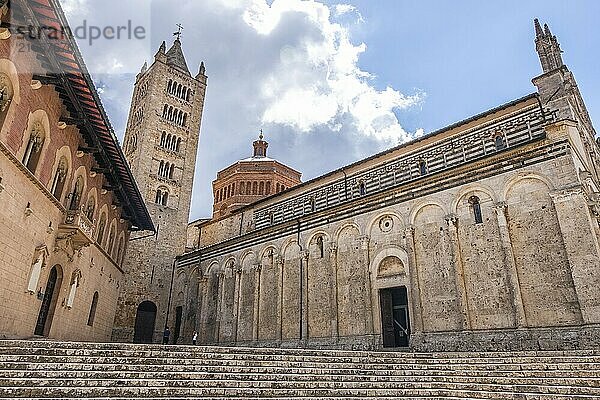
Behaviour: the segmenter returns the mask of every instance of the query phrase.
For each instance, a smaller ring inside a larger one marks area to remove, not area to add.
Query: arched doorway
[[[34,334],[40,336],[48,336],[49,334],[51,325],[59,295],[62,278],[61,266],[57,265],[51,269],[43,296],[42,302],[38,316]]]
[[[149,301],[143,301],[137,308],[134,332],[134,343],[152,343],[154,331],[157,308],[153,302]]]

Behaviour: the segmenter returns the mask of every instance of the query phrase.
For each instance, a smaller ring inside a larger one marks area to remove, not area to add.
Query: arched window
[[[41,123],[36,123],[33,127],[30,133],[30,137],[25,151],[23,159],[23,163],[27,168],[31,172],[34,174],[40,159],[42,148],[45,138],[44,132]]]
[[[165,147],[166,136],[166,132],[163,131],[160,138],[160,147]]]
[[[87,323],[88,326],[93,326],[94,321],[97,308],[99,295],[97,291],[96,291],[93,296]]]
[[[165,103],[163,110],[162,117],[166,119],[168,116],[168,107]]]
[[[54,177],[52,182],[51,191],[55,198],[60,201],[61,199],[68,171],[68,165],[66,159],[63,157],[61,157]]]
[[[87,203],[85,212],[87,217],[90,221],[93,221],[93,217],[95,212],[96,202],[95,198],[96,197],[90,196]]]
[[[324,256],[324,251],[323,236],[318,236],[316,240],[317,248],[319,253],[318,253],[320,258],[323,258]]]
[[[258,182],[256,181],[254,181],[252,185],[252,193],[253,195],[257,195],[258,191]]]
[[[165,208],[168,204],[168,200],[169,194],[165,189],[162,194],[161,205],[165,206]]]
[[[103,213],[100,218],[100,220],[98,226],[98,230],[97,237],[96,241],[98,245],[102,246],[105,230],[107,221],[107,217],[105,213]]]
[[[155,203],[157,204],[161,204],[162,202],[162,193],[161,189],[157,189],[155,199]]]
[[[360,182],[359,185],[359,194],[362,196],[366,195],[366,187],[364,182]]]
[[[8,113],[8,110],[13,98],[14,92],[13,88],[12,83],[8,75],[0,73],[0,129],[2,127]]]
[[[268,195],[272,194],[271,193],[271,182],[266,182],[265,194]]]
[[[311,212],[315,212],[316,208],[316,203],[314,197],[311,197],[309,200],[310,213]]]
[[[182,122],[182,126],[185,127],[187,126],[187,121],[188,115],[186,112],[183,116]]]
[[[181,142],[181,138],[178,138],[177,141],[175,150],[176,152],[180,152]]]
[[[262,195],[264,194],[264,182],[261,181],[259,184],[259,194]]]
[[[171,163],[169,171],[169,175],[168,177],[169,179],[173,179],[174,172],[175,166],[176,165],[172,164]]]
[[[274,214],[273,212],[269,212],[269,220],[271,225],[275,224],[274,223]]]
[[[428,172],[427,164],[425,160],[421,160],[419,163],[419,172],[421,176],[423,176],[427,174]]]
[[[280,191],[280,184],[278,183],[276,183],[276,193],[279,193]]]
[[[469,198],[469,202],[472,208],[474,216],[475,224],[479,224],[483,223],[481,207],[480,203],[480,199],[476,196],[473,196]]]
[[[82,177],[78,176],[72,193],[70,195],[69,210],[76,210],[79,208],[80,202],[82,195],[84,182]]]
[[[504,137],[501,133],[497,133],[494,139],[495,145],[496,150],[501,150],[505,148],[506,147],[506,143]]]
[[[189,103],[191,96],[191,89],[189,89],[186,96],[186,101],[188,101]]]
[[[245,192],[245,183],[243,180],[241,183],[240,181],[239,192],[242,196]]]

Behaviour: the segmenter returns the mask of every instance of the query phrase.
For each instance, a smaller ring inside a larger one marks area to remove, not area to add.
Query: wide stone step
[[[166,354],[175,353],[188,353],[192,352],[225,354],[230,353],[238,354],[247,353],[258,355],[259,354],[288,355],[332,357],[337,358],[346,356],[351,357],[377,357],[382,356],[396,358],[410,357],[429,358],[455,358],[456,354],[460,354],[466,357],[480,358],[495,357],[501,358],[514,357],[555,357],[566,356],[571,357],[600,356],[600,349],[592,350],[546,351],[499,352],[429,353],[416,353],[405,351],[401,352],[395,351],[363,351],[307,349],[288,348],[240,347],[172,345],[145,344],[99,343],[59,342],[44,340],[25,341],[21,340],[0,340],[0,349],[4,347],[23,348],[51,348],[105,350],[130,351],[159,351]]]
[[[210,347],[204,352],[196,348],[187,346],[191,351],[170,351],[174,346],[166,346],[156,349],[147,349],[139,348],[127,350],[109,349],[45,347],[21,347],[5,346],[0,348],[0,356],[9,355],[23,355],[88,356],[112,358],[116,357],[123,358],[151,358],[159,356],[163,358],[179,358],[184,357],[189,360],[203,360],[213,358],[223,359],[283,361],[309,361],[330,363],[335,362],[350,362],[354,363],[379,362],[387,364],[404,363],[454,363],[458,362],[483,363],[537,363],[541,362],[550,363],[568,363],[577,362],[600,363],[600,355],[587,354],[575,355],[546,353],[537,355],[521,355],[509,352],[510,356],[501,356],[494,353],[489,353],[484,356],[479,353],[451,353],[441,354],[439,358],[429,354],[418,354],[402,353],[395,355],[386,352],[369,354],[368,356],[360,356],[346,353],[342,356],[336,356],[326,353],[318,355],[285,354],[266,354],[246,352],[230,352],[224,353],[212,351]]]
[[[23,361],[33,363],[62,363],[68,358],[70,362],[89,364],[99,363],[110,364],[168,365],[220,365],[237,366],[246,365],[270,367],[275,366],[292,368],[299,367],[324,368],[332,366],[339,368],[350,368],[359,366],[366,369],[387,369],[424,368],[452,368],[485,366],[506,366],[519,365],[519,369],[534,367],[533,369],[573,369],[600,370],[600,363],[589,362],[580,359],[563,362],[538,361],[534,363],[520,363],[517,358],[511,364],[506,360],[498,360],[494,359],[487,362],[474,362],[468,359],[464,361],[460,356],[448,363],[431,361],[424,364],[418,361],[399,363],[387,363],[372,359],[349,361],[333,362],[302,360],[290,361],[285,359],[281,360],[241,359],[232,358],[222,359],[215,357],[203,359],[184,358],[146,357],[137,358],[131,357],[75,356],[49,355],[1,355],[0,360],[0,368],[3,363]]]
[[[84,378],[95,377],[105,379],[136,378],[147,379],[153,378],[160,379],[194,379],[204,376],[210,376],[227,378],[234,374],[242,380],[246,376],[263,375],[268,374],[276,378],[281,376],[283,380],[292,377],[313,377],[318,380],[321,375],[329,376],[350,377],[347,379],[368,380],[428,376],[466,376],[473,377],[537,379],[544,378],[544,382],[548,383],[547,379],[564,381],[571,380],[588,380],[595,383],[588,386],[596,386],[600,379],[598,371],[524,370],[520,371],[512,370],[499,371],[491,369],[485,370],[455,369],[430,369],[374,370],[354,369],[272,368],[268,369],[252,367],[241,367],[233,369],[223,366],[195,366],[191,369],[180,366],[159,369],[151,366],[142,368],[132,365],[67,364],[62,367],[56,363],[48,366],[23,363],[16,364],[12,363],[4,370],[0,370],[0,378]]]
[[[311,374],[280,374],[276,375],[254,374],[234,374],[237,382],[258,382],[268,381],[283,385],[287,382],[291,384],[320,382],[343,383],[345,388],[355,384],[362,386],[372,384],[378,386],[386,386],[390,382],[443,382],[484,385],[488,384],[501,385],[537,385],[541,383],[545,386],[573,386],[600,389],[600,378],[566,377],[546,377],[542,380],[537,378],[459,375],[448,375],[394,376],[392,380],[387,376],[336,374],[323,375]],[[163,373],[159,374],[142,372],[122,374],[113,373],[81,372],[65,375],[65,374],[54,372],[39,373],[35,374],[21,372],[9,374],[3,374],[0,378],[0,387],[11,387],[28,386],[32,382],[39,382],[39,386],[70,386],[77,385],[81,382],[107,382],[111,381],[117,386],[155,386],[156,382],[188,381],[192,385],[202,385],[208,382],[223,382],[231,379],[232,373]]]
[[[86,386],[72,387],[41,387],[33,386],[20,388],[0,389],[0,397],[19,398],[27,397],[58,398],[72,397],[79,398],[113,398],[117,397],[134,398],[156,397],[160,398],[189,397],[203,398],[212,397],[247,398],[251,397],[264,398],[296,398],[300,397],[317,398],[379,398],[452,397],[474,399],[585,399],[598,399],[597,394],[584,394],[578,388],[564,387],[558,388],[560,393],[549,393],[540,391],[544,387],[512,386],[505,387],[488,385],[487,390],[483,387],[473,388],[473,385],[464,385],[443,383],[439,385],[414,383],[405,387],[401,384],[390,388],[351,389],[345,388],[292,388],[254,387],[246,388],[237,386],[228,388],[216,387],[193,387],[187,388],[174,386],[120,387],[103,386],[90,387]]]

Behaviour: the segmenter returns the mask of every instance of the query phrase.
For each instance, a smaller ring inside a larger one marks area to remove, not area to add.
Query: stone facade
[[[154,63],[149,67],[145,65],[136,80],[123,149],[157,230],[155,236],[133,235],[124,263],[125,283],[121,288],[113,339],[120,341],[144,341],[160,340],[167,318],[174,258],[186,250],[187,231],[197,149],[207,81],[203,63],[194,77],[190,73],[178,38],[167,52],[164,41],[155,57]],[[187,319],[174,308],[170,312],[173,319],[172,326],[183,324]],[[143,311],[154,313],[144,326]],[[174,292],[177,299],[180,292]]]
[[[131,229],[154,229],[123,156],[116,152],[118,145],[107,119],[96,117],[104,114],[92,81],[84,76],[85,69],[74,42],[68,38],[33,41],[36,46],[20,46],[24,40],[2,27],[0,43],[0,212],[0,338],[41,336],[55,339],[89,341],[105,341],[110,340],[119,287],[123,284],[122,263]],[[11,1],[11,9],[2,8],[3,23],[10,16],[12,23],[28,23],[40,26],[39,20],[52,20],[63,26],[68,26],[60,9],[53,7],[41,9],[22,1]],[[61,66],[55,46],[61,46],[61,54],[73,55],[69,81],[63,71],[48,70],[48,65]],[[86,95],[86,106],[78,99],[80,95]],[[130,206],[140,200],[141,208]],[[21,47],[27,51],[14,51]]]
[[[534,79],[538,92],[460,122],[235,211],[229,216],[200,224],[199,249],[177,258],[176,288],[184,294],[176,303],[195,320],[191,325],[200,332],[200,343],[251,345],[368,348],[409,346],[417,350],[518,349],[598,347],[600,335],[600,297],[595,289],[600,286],[600,258],[598,214],[598,164],[600,149],[594,139],[595,133],[572,75],[560,59],[558,42],[546,26],[543,30],[536,20],[536,43],[544,74]],[[189,341],[191,328],[183,334]]]

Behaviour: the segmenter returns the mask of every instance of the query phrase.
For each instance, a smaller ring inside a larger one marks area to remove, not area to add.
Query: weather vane
[[[175,36],[177,36],[177,40],[179,40],[182,33],[183,28],[182,24],[177,24],[178,30],[178,31],[172,34]]]

